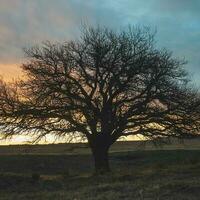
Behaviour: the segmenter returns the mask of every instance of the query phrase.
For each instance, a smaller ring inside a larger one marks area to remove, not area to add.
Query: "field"
[[[110,164],[113,172],[107,176],[93,176],[93,161],[89,150],[86,144],[60,144],[56,145],[16,146],[4,146],[0,147],[0,200],[23,200],[27,199],[32,200],[91,200],[117,200],[121,199],[130,200],[134,199],[143,200],[170,200],[174,199],[187,200],[198,200],[200,195],[200,156],[199,141],[196,140],[183,143],[176,142],[171,145],[166,145],[156,148],[147,141],[146,145],[140,142],[119,142],[110,150]]]

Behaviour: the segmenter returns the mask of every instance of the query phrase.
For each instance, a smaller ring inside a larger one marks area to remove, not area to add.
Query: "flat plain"
[[[62,144],[40,145],[20,145],[0,146],[0,200],[23,200],[27,199],[32,200],[98,200],[118,200],[122,199],[129,200],[135,199],[142,200],[170,200],[174,199],[187,200],[198,200],[200,197],[200,140],[190,140],[188,141],[174,141],[170,144],[158,145],[156,146],[150,142],[132,141],[117,142],[110,150],[110,164],[112,171],[110,174],[102,176],[95,176],[93,173],[94,170],[92,157],[89,149],[86,144]]]

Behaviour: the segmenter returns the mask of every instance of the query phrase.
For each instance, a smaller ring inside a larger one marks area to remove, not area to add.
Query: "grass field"
[[[134,199],[143,200],[170,200],[174,199],[187,200],[200,199],[200,150],[196,150],[180,148],[176,145],[169,147],[161,148],[155,151],[155,148],[147,145],[146,149],[135,143],[128,142],[124,143],[119,143],[112,148],[110,155],[110,162],[112,170],[111,174],[107,176],[95,176],[92,174],[93,170],[93,161],[88,149],[85,144],[80,145],[76,144],[72,145],[36,146],[33,147],[21,146],[0,147],[0,200],[23,200],[27,199],[32,200],[89,200],[115,200],[124,199],[130,200]]]

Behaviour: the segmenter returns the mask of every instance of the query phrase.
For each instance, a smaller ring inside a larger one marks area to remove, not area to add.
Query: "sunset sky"
[[[157,29],[157,34],[156,38],[158,47],[165,47],[173,51],[175,56],[184,58],[188,61],[187,68],[191,75],[192,81],[198,86],[200,86],[200,0],[0,0],[0,74],[7,79],[20,76],[20,70],[19,65],[23,62],[24,58],[22,48],[38,44],[45,40],[56,41],[60,42],[78,37],[80,25],[84,23],[91,25],[103,25],[115,29],[119,29],[129,25],[143,25],[152,27],[152,29]]]
[[[61,42],[78,36],[80,24],[85,23],[94,25],[99,24],[114,28],[122,28],[127,25],[146,25],[157,29],[157,42],[160,47],[165,47],[173,51],[175,55],[188,59],[188,69],[193,76],[194,81],[200,85],[200,22],[200,0],[194,0],[135,0],[70,0],[0,0],[0,74],[7,78],[19,76],[19,69],[18,65],[22,62],[24,57],[22,47],[28,47],[35,44],[40,44],[43,40],[57,41]]]

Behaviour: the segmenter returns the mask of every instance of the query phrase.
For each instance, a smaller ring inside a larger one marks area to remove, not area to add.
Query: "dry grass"
[[[53,146],[48,147],[51,151],[40,155],[38,148],[36,154],[32,153],[26,154],[22,153],[8,154],[0,157],[0,200],[23,200],[27,199],[32,200],[46,199],[51,200],[117,200],[123,199],[128,200],[171,200],[175,199],[184,200],[198,200],[200,195],[200,150],[160,150],[154,151],[150,150],[142,151],[125,151],[122,143],[115,148],[110,155],[111,166],[113,170],[112,173],[106,176],[93,176],[93,162],[91,156],[84,148],[80,148],[79,153],[75,151],[75,155],[70,155],[57,149],[52,155]]]

